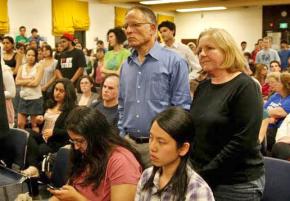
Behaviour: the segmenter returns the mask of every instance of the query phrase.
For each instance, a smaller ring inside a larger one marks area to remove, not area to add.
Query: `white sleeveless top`
[[[51,112],[49,109],[45,112],[44,117],[44,125],[42,131],[45,131],[47,129],[54,129],[55,123],[58,118],[60,114],[60,111],[59,113],[55,113]]]
[[[41,86],[39,84],[37,87],[33,87],[21,86],[20,97],[26,100],[32,100],[41,98],[42,96]],[[37,73],[37,68],[40,66],[37,64],[35,64],[32,68],[30,72],[27,72],[27,64],[24,64],[22,68],[22,75],[21,73],[22,78],[31,78],[36,77]]]
[[[44,73],[41,81],[40,84],[42,86],[46,85],[49,80],[54,76],[54,72],[58,63],[58,62],[55,58],[50,66],[45,66],[44,69]]]

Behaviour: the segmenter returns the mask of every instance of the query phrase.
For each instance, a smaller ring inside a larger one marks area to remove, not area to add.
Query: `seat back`
[[[10,167],[14,165],[15,166],[11,168],[23,169],[25,166],[26,156],[27,150],[27,146],[29,134],[28,132],[22,129],[15,128],[11,128],[8,132],[4,139],[1,140],[1,157],[0,159],[2,160]]]
[[[268,157],[264,157],[265,167],[266,172],[265,173],[265,178],[266,180],[264,194],[262,201],[289,201],[290,199],[290,162],[288,161],[272,158]]]
[[[66,145],[68,146],[61,147],[57,153],[57,154],[53,168],[51,178],[51,182],[54,186],[59,187],[60,187],[66,184],[68,180],[69,175],[68,175],[70,167],[71,169],[70,156],[71,147],[70,145]]]

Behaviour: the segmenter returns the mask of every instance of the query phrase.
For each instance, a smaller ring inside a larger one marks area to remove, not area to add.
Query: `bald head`
[[[116,75],[109,75],[109,76],[105,78],[102,89],[102,98],[105,106],[112,106],[116,105],[115,104],[113,104],[118,102],[119,86],[119,77]]]

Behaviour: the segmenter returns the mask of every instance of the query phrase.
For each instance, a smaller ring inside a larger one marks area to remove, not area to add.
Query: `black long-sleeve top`
[[[56,121],[53,130],[53,135],[49,138],[47,143],[52,149],[56,151],[61,147],[69,143],[69,137],[67,132],[65,128],[65,121],[69,113],[69,111],[62,111]]]
[[[198,87],[193,100],[190,111],[194,121],[195,132],[194,147],[190,159],[194,167],[199,173],[209,184],[213,189],[216,185],[223,184],[232,184],[241,183],[258,179],[264,172],[264,167],[260,147],[258,143],[258,135],[262,119],[262,99],[260,90],[256,83],[247,75],[242,73],[233,79],[223,84],[212,84],[210,79],[201,83]]]

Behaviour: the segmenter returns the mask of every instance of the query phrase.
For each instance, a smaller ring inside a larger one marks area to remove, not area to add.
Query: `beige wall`
[[[220,11],[215,11],[199,13],[180,13],[176,15],[177,34],[176,36],[178,40],[185,38],[197,38],[200,32],[207,28],[223,28],[231,33],[238,44],[242,41],[247,41],[248,45],[248,49],[251,50],[254,48],[254,43],[256,43],[258,38],[262,37],[262,7],[250,7],[248,8],[231,9]]]
[[[262,7],[251,7],[249,8],[232,9],[221,11],[216,11],[200,13],[188,13],[184,14],[178,13],[175,17],[175,22],[177,26],[177,40],[184,38],[197,38],[200,32],[206,28],[213,27],[221,27],[227,29],[234,37],[238,44],[243,40],[247,41],[249,49],[252,49],[254,44],[262,35]],[[50,45],[54,45],[54,38],[51,33],[52,28],[51,15],[51,0],[27,0],[23,1],[15,0],[8,0],[8,8],[10,23],[10,35],[14,37],[18,34],[18,27],[24,24],[27,28],[27,34],[29,37],[31,28],[38,28],[40,35],[46,37]],[[90,29],[86,33],[88,48],[95,48],[94,38],[97,37],[102,40],[106,41],[106,34],[108,30],[114,26],[114,5],[101,4],[94,0],[89,0]],[[117,5],[121,7],[125,5]]]
[[[30,36],[30,32],[32,28],[37,28],[40,35],[46,37],[49,43],[50,44],[54,44],[54,38],[51,33],[52,28],[51,17],[51,1],[49,0],[8,0],[8,10],[10,25],[10,31],[9,35],[14,37],[19,34],[18,28],[22,25],[26,26],[27,30],[27,36]]]

